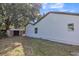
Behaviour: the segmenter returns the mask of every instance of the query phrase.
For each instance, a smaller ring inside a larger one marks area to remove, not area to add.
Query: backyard
[[[62,56],[60,55],[65,56],[71,55],[71,52],[79,52],[79,46],[77,46],[67,45],[59,43],[46,40],[39,39],[26,37],[19,37],[15,36],[17,37],[12,37],[0,39],[0,55],[3,56]]]

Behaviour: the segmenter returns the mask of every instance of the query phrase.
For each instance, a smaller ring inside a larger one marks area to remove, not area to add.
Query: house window
[[[68,24],[68,30],[70,31],[74,31],[74,24],[72,23],[70,24]]]
[[[35,34],[39,33],[38,32],[38,28],[35,28]]]

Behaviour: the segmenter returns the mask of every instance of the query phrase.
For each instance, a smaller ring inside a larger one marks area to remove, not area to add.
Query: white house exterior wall
[[[53,41],[64,43],[75,45],[79,45],[79,16],[70,15],[60,14],[56,14],[50,13],[50,14],[46,16],[46,17],[36,24],[35,25],[31,25],[31,24],[26,27],[26,35],[32,37],[41,38]],[[68,31],[68,26],[66,25],[70,24],[73,23],[74,25],[74,31]],[[37,27],[38,28],[38,32],[36,35],[34,32],[34,28]]]

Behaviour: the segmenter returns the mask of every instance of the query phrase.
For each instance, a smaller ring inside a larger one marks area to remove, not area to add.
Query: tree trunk
[[[9,19],[8,17],[5,21],[6,32],[9,28],[10,24],[10,23]]]

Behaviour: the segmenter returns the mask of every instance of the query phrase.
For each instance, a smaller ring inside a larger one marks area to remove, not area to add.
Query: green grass
[[[33,51],[34,55],[48,56],[53,56],[51,55],[56,56],[66,56],[71,55],[71,52],[78,51],[79,53],[79,46],[77,46],[67,45],[55,42],[45,40],[35,39],[31,39],[32,47],[33,47]]]
[[[37,56],[70,56],[71,54],[71,52],[79,52],[79,46],[76,46],[63,44],[56,42],[46,40],[42,39],[33,38],[25,37],[9,37],[11,38],[6,38],[0,39],[0,55],[2,56],[6,55],[7,56],[22,56],[26,55],[27,57],[27,55],[32,56],[30,55]]]

